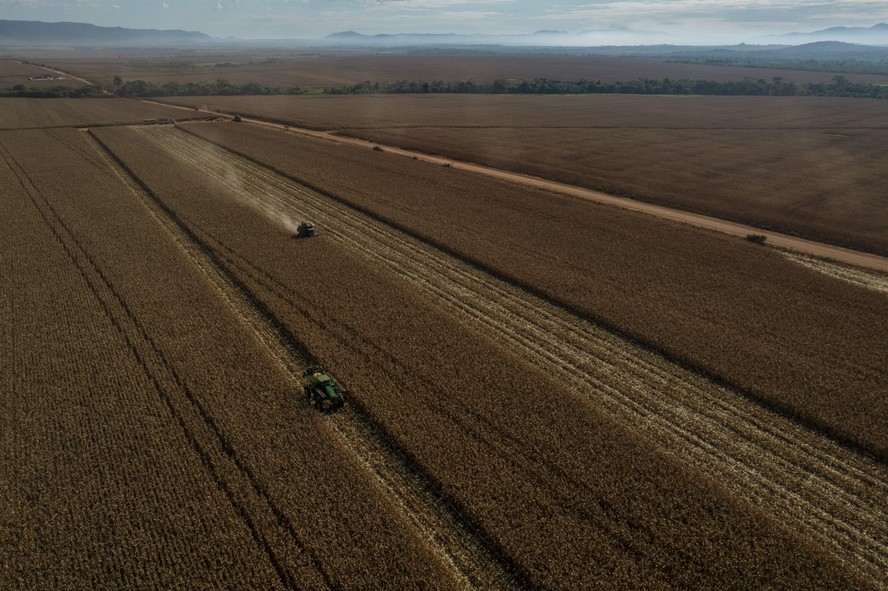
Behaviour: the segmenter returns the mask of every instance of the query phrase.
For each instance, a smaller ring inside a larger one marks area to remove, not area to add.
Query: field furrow
[[[466,589],[514,589],[520,586],[508,566],[501,563],[487,543],[465,526],[440,497],[423,479],[388,439],[361,410],[352,406],[329,421],[331,431],[340,438],[340,443],[353,452],[382,489],[386,491],[420,531],[425,541],[441,555],[443,561],[453,569],[456,579]],[[169,234],[210,281],[221,296],[250,329],[269,354],[289,376],[295,392],[299,390],[302,379],[301,372],[311,361],[287,332],[257,304],[252,294],[182,225],[116,163],[107,158],[108,164],[142,201]],[[92,138],[97,150],[105,156],[105,149]]]
[[[661,448],[712,476],[739,498],[745,498],[805,536],[816,540],[878,586],[888,567],[888,526],[885,519],[884,500],[888,495],[888,475],[885,468],[744,399],[728,389],[719,386],[562,309],[479,270],[336,201],[309,190],[250,161],[171,128],[138,129],[183,162],[222,179],[234,195],[284,225],[311,218],[327,236],[428,294],[442,308],[462,318],[469,327],[511,344],[512,350],[532,365],[547,367],[596,409],[603,409],[654,439]]]

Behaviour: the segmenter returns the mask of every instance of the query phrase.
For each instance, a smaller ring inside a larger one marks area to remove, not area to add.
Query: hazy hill
[[[833,27],[817,31],[802,33],[789,33],[778,37],[791,43],[802,41],[806,42],[819,41],[840,41],[851,43],[870,45],[888,45],[888,23],[880,23],[869,27]]]
[[[198,32],[178,30],[132,29],[117,27],[102,27],[90,24],[67,22],[48,23],[37,21],[22,21],[0,20],[0,44],[7,45],[76,46],[162,45],[199,43],[213,40],[210,36]]]
[[[882,59],[888,59],[888,47],[882,47],[835,41],[819,41],[796,46],[785,47],[765,52],[777,57],[797,59],[870,59],[878,57]]]

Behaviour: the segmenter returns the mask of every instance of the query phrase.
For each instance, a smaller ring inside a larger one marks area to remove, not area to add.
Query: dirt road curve
[[[569,383],[572,391],[596,408],[606,410],[623,423],[636,425],[663,449],[680,457],[790,528],[821,543],[854,570],[878,584],[888,565],[888,541],[883,504],[888,492],[888,474],[883,467],[763,409],[720,386],[675,365],[549,303],[310,190],[249,161],[171,127],[138,129],[187,165],[221,179],[231,179],[229,197],[249,203],[275,219],[312,219],[326,229],[326,236],[424,292],[435,302],[469,325],[502,339],[530,364],[555,368]]]
[[[804,239],[703,215],[620,197],[593,190],[467,162],[463,162],[410,150],[342,136],[330,132],[318,131],[273,123],[251,118],[243,118],[242,122],[280,129],[285,129],[291,132],[345,144],[371,148],[378,145],[386,151],[441,165],[449,165],[456,169],[464,170],[497,178],[522,185],[610,205],[739,237],[745,237],[750,234],[765,234],[770,245],[883,272],[888,272],[888,258]],[[206,111],[209,115],[230,116],[226,114]],[[190,111],[195,109],[171,105],[165,105]],[[166,103],[143,101],[163,105]]]

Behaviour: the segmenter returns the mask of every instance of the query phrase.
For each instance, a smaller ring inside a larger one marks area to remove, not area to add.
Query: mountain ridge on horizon
[[[215,39],[201,32],[176,29],[137,29],[122,27],[105,27],[87,23],[69,22],[20,21],[0,19],[0,44],[9,43],[52,45],[65,45],[81,43],[92,45],[113,45],[121,43],[144,43],[153,44],[209,41]]]
[[[619,30],[585,30],[572,33],[559,30],[540,30],[528,33],[514,34],[467,33],[383,33],[367,35],[353,30],[339,31],[316,39],[280,39],[246,40],[233,37],[217,38],[201,32],[176,29],[137,29],[122,27],[105,27],[88,23],[0,20],[0,45],[93,46],[158,45],[170,44],[203,45],[208,43],[272,45],[276,42],[285,43],[351,45],[381,46],[388,42],[399,45],[415,44],[444,45],[454,44],[518,46],[529,45],[548,46],[573,45],[584,35],[595,35]],[[794,32],[760,38],[768,43],[786,44],[791,39],[797,41],[834,41],[869,45],[888,46],[888,23],[878,23],[870,27],[851,27],[837,26],[810,32]],[[638,43],[578,43],[577,46],[643,46]]]

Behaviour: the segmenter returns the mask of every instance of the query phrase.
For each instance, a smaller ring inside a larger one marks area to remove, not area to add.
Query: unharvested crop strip
[[[282,511],[276,507],[253,473],[238,457],[233,447],[211,415],[190,390],[143,325],[84,246],[45,199],[40,205],[30,192],[35,204],[82,274],[99,302],[126,342],[187,439],[218,487],[225,493],[238,516],[242,519],[260,548],[266,553],[284,588],[295,589],[309,584],[318,588],[330,588],[334,585],[319,560],[302,542]],[[284,556],[306,567],[296,576],[285,564]],[[290,530],[284,541],[272,531],[280,528]],[[304,571],[316,572],[316,580],[309,582]]]
[[[15,165],[16,176],[36,209],[79,273],[107,317],[125,343],[150,382],[181,429],[186,439],[217,486],[223,491],[235,511],[244,522],[259,546],[265,550],[284,587],[295,588],[292,581],[269,548],[266,541],[257,528],[256,524],[233,489],[220,474],[220,469],[190,423],[177,407],[170,394],[170,378],[177,382],[177,386],[183,387],[176,377],[170,375],[164,359],[159,361],[163,368],[158,368],[158,357],[161,353],[98,266],[33,182],[25,171],[4,148],[0,147],[3,157],[11,167]]]
[[[415,524],[428,542],[451,567],[466,589],[518,589],[526,586],[515,572],[516,568],[462,520],[393,441],[389,435],[376,425],[359,403],[352,401],[347,410],[330,419],[329,423],[346,448],[350,449],[385,491],[391,495]],[[92,140],[120,177],[140,197],[142,202],[210,281],[223,299],[245,323],[270,354],[290,376],[295,390],[299,389],[302,369],[310,362],[310,357],[294,338],[253,294],[250,289],[228,271],[227,262],[219,259],[186,224],[164,205],[96,138],[90,134]]]
[[[883,500],[888,497],[888,478],[885,468],[740,397],[726,389],[638,347],[569,312],[347,207],[228,151],[172,129],[142,129],[149,136],[185,162],[228,181],[234,195],[277,219],[314,219],[332,239],[366,257],[425,292],[446,309],[511,344],[532,363],[558,368],[574,389],[592,404],[643,430],[662,447],[723,483],[735,496],[745,498],[801,534],[818,540],[853,569],[879,585],[884,572],[888,572],[888,529]]]

